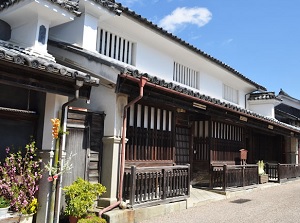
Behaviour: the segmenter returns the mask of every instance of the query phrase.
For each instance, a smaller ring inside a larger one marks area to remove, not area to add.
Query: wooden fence
[[[212,165],[211,168],[211,172],[210,177],[211,175],[210,186],[212,188],[216,188],[221,187],[224,191],[228,188],[233,187],[242,187],[260,183],[259,182],[258,173],[258,165]]]
[[[265,167],[265,171],[269,176],[269,181],[281,182],[283,180],[287,180],[293,178],[300,177],[300,165],[298,164],[279,164],[281,163],[276,164],[272,164],[266,163]]]
[[[129,205],[133,207],[142,206],[147,206],[165,203],[182,200],[186,199],[190,194],[190,165],[178,165],[176,166],[148,167],[141,167],[131,166],[131,168],[126,168],[124,178],[124,199],[128,201]]]

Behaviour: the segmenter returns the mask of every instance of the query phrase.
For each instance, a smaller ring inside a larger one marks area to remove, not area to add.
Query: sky
[[[267,88],[267,90],[278,94],[281,89],[291,96],[300,100],[300,11],[300,0],[253,0],[249,1],[237,0],[117,0],[115,1],[134,11],[138,14],[168,31],[206,53],[228,65],[253,81]]]

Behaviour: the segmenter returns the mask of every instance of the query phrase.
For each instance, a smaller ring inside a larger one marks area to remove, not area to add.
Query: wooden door
[[[101,169],[102,147],[102,140],[104,129],[104,114],[100,112],[86,112],[74,110],[69,110],[68,114],[68,118],[67,127],[68,134],[66,138],[66,148],[67,157],[73,154],[72,160],[73,168],[70,173],[65,176],[64,185],[69,185],[75,180],[80,177],[91,182],[100,182],[101,176]]]
[[[175,161],[177,165],[188,164],[190,164],[191,160],[190,161],[191,143],[191,128],[189,124],[189,116],[184,113],[178,113],[176,116],[175,138]]]

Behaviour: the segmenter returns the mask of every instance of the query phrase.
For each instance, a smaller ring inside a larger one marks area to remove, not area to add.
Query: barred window
[[[114,34],[107,31],[103,29],[99,29],[99,44],[98,49],[99,47],[99,53],[115,59],[125,63],[133,65],[132,62],[133,46],[133,42]]]
[[[199,72],[188,67],[180,64],[176,62],[174,62],[173,76],[173,80],[188,86],[198,89],[198,80]]]
[[[238,104],[238,90],[235,89],[224,84],[223,87],[223,98],[228,101],[232,102],[236,104]]]

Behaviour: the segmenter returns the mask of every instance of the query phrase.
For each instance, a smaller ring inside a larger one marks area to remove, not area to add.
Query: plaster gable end
[[[249,109],[254,112],[262,115],[268,117],[275,118],[275,105],[278,104],[278,100],[272,100],[268,99],[270,100],[260,100],[254,101],[248,100],[249,105]]]
[[[29,48],[36,52],[38,52],[42,54],[47,54],[47,47],[48,31],[49,25],[48,21],[44,20],[40,18],[37,18],[32,20],[24,25],[16,27],[12,27],[11,36],[11,41],[18,44],[25,48]]]
[[[83,41],[84,18],[84,16],[80,16],[82,17],[76,17],[74,21],[50,28],[49,33],[49,39],[59,41],[66,42],[74,45],[81,46]]]

